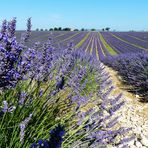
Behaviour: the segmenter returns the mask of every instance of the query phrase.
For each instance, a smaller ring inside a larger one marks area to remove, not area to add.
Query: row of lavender
[[[133,34],[131,33],[102,33],[104,38],[105,38],[109,45],[111,46],[118,51],[119,55],[115,56],[109,56],[104,59],[106,60],[103,60],[104,63],[109,66],[116,70],[122,78],[122,82],[128,86],[126,87],[129,91],[133,92],[137,95],[139,95],[142,100],[143,101],[147,102],[148,100],[148,53],[147,49],[141,49],[141,48],[143,44],[143,47],[147,48],[147,44],[146,40],[144,45],[143,42],[145,41],[140,41],[140,39],[133,39],[135,38],[128,34]],[[138,43],[140,42],[141,44]],[[138,46],[141,45],[140,47]],[[118,38],[119,36],[119,40]],[[131,39],[132,37],[132,41]]]
[[[129,42],[127,43],[125,42],[116,38],[108,33],[103,33],[103,37],[109,36],[108,37],[109,40],[105,40],[110,44],[113,40],[114,41],[111,47],[117,47],[116,52],[122,54],[122,53],[126,54],[120,57],[119,55],[119,59],[114,58],[115,63],[111,62],[109,56],[110,58],[110,54],[109,51],[100,39],[100,37],[97,32],[96,34],[94,31],[94,33],[90,33],[88,37],[82,45],[81,48],[82,50],[86,51],[94,56],[97,56],[98,53],[98,56],[99,60],[103,61],[107,59],[108,59],[109,63],[112,63],[112,67],[116,70],[117,70],[113,64],[117,63],[116,68],[118,65],[118,70],[120,75],[122,76],[123,82],[129,85],[128,89],[136,94],[140,95],[144,100],[145,101],[147,101],[147,87],[148,87],[147,83],[148,79],[147,74],[143,75],[143,73],[146,73],[148,65],[147,64],[147,52],[142,53],[144,52],[142,51],[145,50],[138,47],[131,45],[133,44],[131,40],[128,40],[131,38],[127,38],[125,39]],[[124,40],[125,33],[113,33],[114,36],[115,34],[118,38],[119,37]],[[133,62],[139,60],[140,68],[139,67],[138,71],[134,70],[137,69],[137,63],[133,64]],[[136,52],[140,53],[142,52],[141,58],[139,58],[139,54],[128,54],[130,53],[134,53]],[[123,65],[116,62],[120,59],[123,63]],[[124,66],[125,62],[128,58],[127,66]],[[125,69],[124,73],[123,70],[121,73],[122,68],[120,67],[124,67]],[[130,36],[131,33],[126,33],[126,36]],[[138,40],[140,43],[140,38],[139,40],[138,38],[134,40]],[[132,41],[134,38],[134,36],[132,36]],[[145,37],[147,34],[148,33],[145,33]],[[141,45],[143,42],[144,41],[141,41]],[[127,57],[126,59],[122,57]],[[129,67],[132,67],[130,70]],[[136,34],[140,34],[142,33],[138,33]],[[119,44],[116,43],[120,42],[119,43]],[[106,59],[104,58],[107,57]]]
[[[45,42],[46,41],[48,37],[52,38],[52,44],[56,47],[65,48],[67,46],[68,42],[73,42],[74,45],[75,43],[75,45],[83,39],[87,33],[88,32],[82,32],[66,31],[52,31],[54,32],[50,31],[51,32],[47,31],[32,31],[32,34],[31,34],[29,39],[27,43],[25,44],[29,47],[32,47],[35,42],[40,42],[41,44]],[[17,31],[16,34],[17,40],[20,41],[21,35],[24,31]]]
[[[139,48],[125,42],[120,40],[114,36],[110,33],[104,32],[106,33],[102,33],[102,35],[109,45],[110,46],[116,51],[120,54],[124,53],[128,53],[139,52],[143,51],[143,49]]]
[[[68,147],[92,147],[112,145],[114,146],[123,145],[125,146],[127,142],[133,139],[133,137],[121,139],[120,137],[127,133],[130,129],[121,128],[114,130],[111,128],[117,123],[118,117],[113,116],[115,112],[125,103],[120,100],[121,94],[112,99],[108,99],[109,94],[113,88],[108,74],[104,72],[104,68],[98,60],[84,52],[80,50],[76,51],[71,44],[66,48],[58,51],[52,46],[50,37],[43,45],[41,50],[37,50],[40,48],[39,43],[35,43],[33,47],[29,48],[25,45],[31,33],[31,19],[28,20],[27,27],[27,31],[22,36],[20,42],[17,42],[15,35],[16,19],[14,18],[11,22],[3,21],[0,37],[0,103],[1,107],[0,112],[0,147],[12,147],[23,148],[30,147],[34,148],[39,147],[51,148]]]
[[[138,40],[144,41],[147,42],[148,40],[148,32],[118,32],[121,34],[130,36]],[[115,32],[115,34],[116,34],[116,33]]]
[[[115,52],[109,51],[109,49],[104,44],[100,38],[102,37],[96,32],[94,32],[89,34],[85,41],[80,47],[83,50],[93,55],[94,57],[97,56],[100,61],[104,61],[108,60],[109,66],[111,66],[116,70],[117,70],[122,77],[122,81],[128,85],[129,85],[128,89],[136,94],[140,95],[144,100],[145,101],[147,101],[147,93],[148,83],[147,85],[148,78],[146,73],[147,73],[148,62],[147,61],[147,51],[145,52],[142,51],[147,50],[147,44],[148,42],[145,40],[141,40],[140,38],[136,37],[130,33],[117,33],[102,33],[102,35],[107,42]],[[74,45],[76,45],[81,39],[85,37],[86,33],[76,35],[73,39]],[[114,59],[111,63],[110,58],[111,60],[110,55],[117,53],[120,55],[118,59],[116,58],[112,58]],[[138,64],[141,65],[140,66],[136,72],[137,66],[137,62],[134,61],[137,60],[136,61],[140,60],[139,61]],[[141,57],[139,59],[139,54],[128,54],[131,53],[136,53],[134,52],[141,53]],[[146,33],[137,33],[138,35],[143,34],[145,35],[145,38],[148,34]],[[124,66],[127,60],[128,58],[127,66]],[[124,71],[122,70],[123,66],[125,69]],[[121,54],[126,54],[122,56]],[[114,67],[118,67],[118,69],[116,68]],[[139,63],[143,63],[141,64],[139,64]],[[120,61],[119,63],[117,62]],[[103,62],[106,63],[108,62]],[[123,64],[118,64],[121,63]],[[131,67],[133,68],[128,68]]]
[[[133,37],[135,36],[128,33],[125,33],[117,32],[112,34],[118,37],[128,43],[133,45],[133,44],[138,47],[141,48],[146,49],[144,50],[148,50],[148,41],[140,39],[141,38]],[[147,35],[148,37],[148,32]]]
[[[116,38],[110,34],[108,33],[102,33],[102,34],[104,38],[110,46],[114,49],[116,48],[115,52],[119,54],[116,57],[114,54],[113,58],[110,54],[109,50],[103,43],[98,34],[99,33],[90,33],[88,37],[82,45],[81,48],[82,50],[86,51],[94,56],[98,56],[99,60],[100,60],[117,71],[119,72],[120,76],[122,76],[122,80],[127,86],[128,91],[130,91],[140,96],[141,100],[147,102],[148,98],[148,77],[147,73],[148,63],[148,52],[143,49],[140,48],[132,45],[132,41],[129,40],[128,39],[130,38],[125,38],[127,39],[129,43],[129,44],[121,40]],[[123,36],[125,36],[125,33],[113,33],[113,35],[117,35],[117,37],[122,37],[124,40]],[[137,39],[140,43],[140,38],[139,40]],[[126,33],[127,37],[128,33]],[[141,44],[143,43],[141,40]],[[137,52],[137,54],[134,53]]]

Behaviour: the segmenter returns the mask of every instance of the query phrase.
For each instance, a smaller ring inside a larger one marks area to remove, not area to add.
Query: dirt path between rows
[[[126,127],[132,127],[132,131],[131,131],[136,137],[137,138],[129,143],[129,148],[148,148],[148,103],[143,103],[139,102],[138,98],[133,94],[128,92],[124,89],[123,90],[123,85],[119,79],[119,77],[117,74],[117,72],[106,66],[105,67],[105,71],[109,73],[111,77],[110,78],[112,81],[113,85],[115,88],[111,94],[110,93],[110,97],[112,97],[120,93],[124,94],[123,95],[122,99],[125,101],[125,105],[116,113],[120,116],[119,121],[119,126]]]

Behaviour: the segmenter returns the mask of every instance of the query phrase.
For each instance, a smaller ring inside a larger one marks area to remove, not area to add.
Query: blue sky
[[[132,30],[130,29],[139,30],[148,30],[148,0],[0,0],[0,22],[5,18],[9,20],[13,17],[17,17],[17,29],[25,29],[26,19],[31,16],[32,18],[33,29],[40,28],[45,28],[55,27],[60,27],[83,28],[81,27],[88,28],[96,28],[100,29],[104,27],[109,27],[113,29],[120,30]]]

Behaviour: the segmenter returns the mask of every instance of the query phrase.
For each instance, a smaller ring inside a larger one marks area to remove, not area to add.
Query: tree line
[[[96,29],[94,28],[87,30],[89,29],[83,29],[85,28],[79,29],[72,29],[67,27],[65,28],[59,27],[56,27],[48,29],[44,29],[40,28],[42,29],[37,28],[36,31],[90,31],[88,30],[92,31],[96,31]],[[111,29],[108,27],[100,29],[103,31],[108,31]]]

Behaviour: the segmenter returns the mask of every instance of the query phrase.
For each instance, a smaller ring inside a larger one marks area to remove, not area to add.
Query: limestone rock
[[[137,148],[142,148],[142,144],[138,141],[137,142],[136,140],[135,145]]]
[[[142,136],[141,142],[143,145],[148,147],[148,138],[147,138],[144,136]]]

